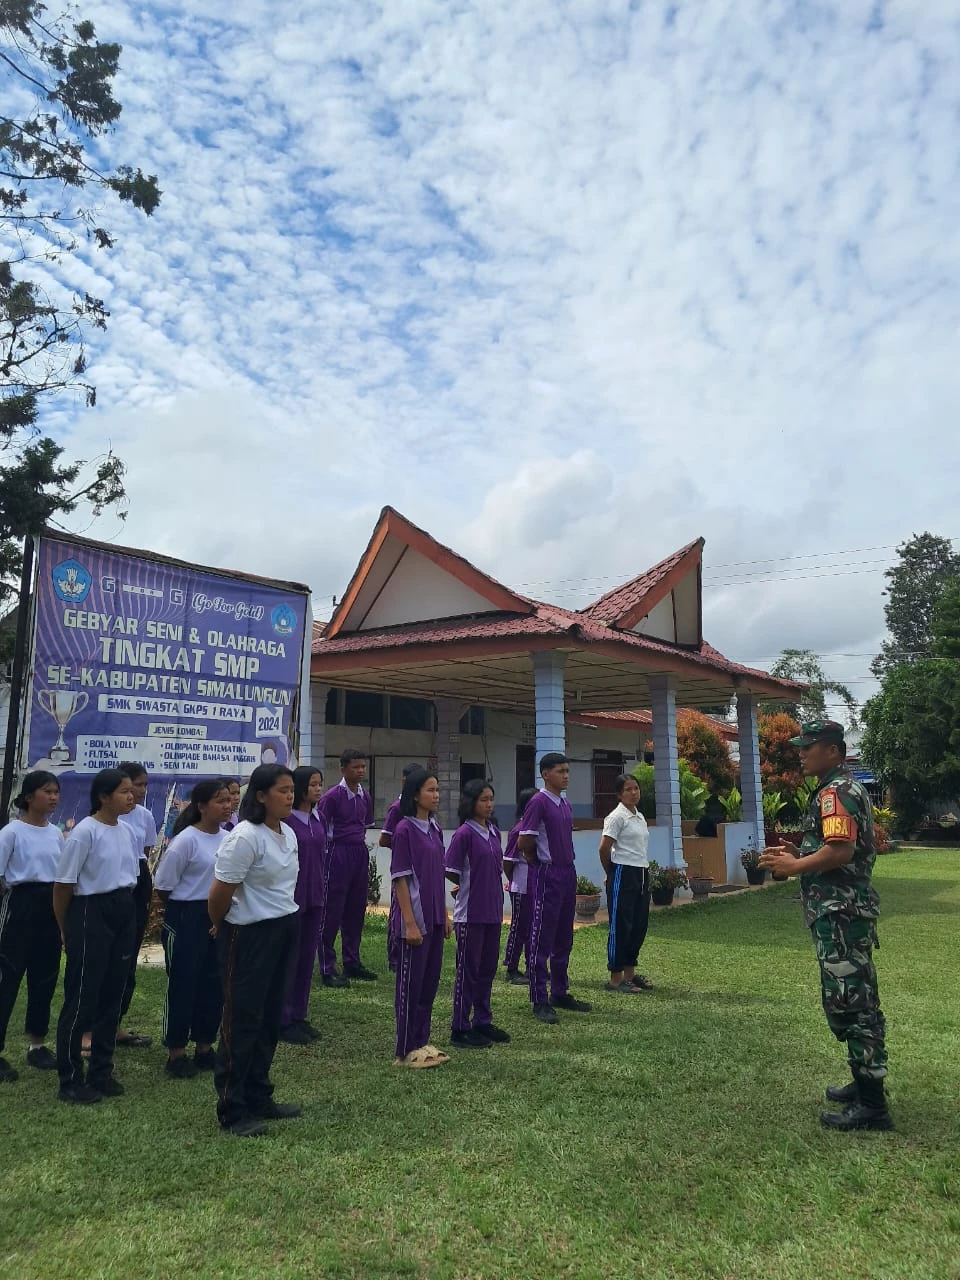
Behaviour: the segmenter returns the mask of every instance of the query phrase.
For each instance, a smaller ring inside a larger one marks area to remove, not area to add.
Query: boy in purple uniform
[[[529,802],[522,819],[517,848],[529,864],[528,885],[532,913],[528,947],[528,977],[534,1016],[543,1024],[557,1023],[556,1008],[589,1013],[591,1005],[573,998],[568,989],[568,964],[572,948],[576,890],[572,809],[563,794],[569,782],[569,764],[563,753],[551,752],[540,758],[539,769],[545,786]],[[550,981],[549,1003],[547,996],[547,974],[548,960]]]
[[[526,806],[536,794],[536,788],[526,788],[519,793],[514,825],[509,831],[503,856],[504,872],[507,877],[511,903],[511,918],[503,962],[508,980],[514,985],[528,985],[528,978],[518,970],[521,953],[526,960],[530,926],[530,897],[528,891],[528,863],[517,851],[517,843],[521,828],[521,822]]]
[[[391,884],[399,919],[399,931],[395,1002],[396,1028],[396,1050],[395,1065],[418,1069],[439,1066],[450,1058],[429,1043],[432,1009],[440,979],[444,940],[450,936],[451,924],[446,909],[444,883],[444,851],[442,837],[433,816],[439,804],[440,793],[435,773],[421,769],[408,776],[400,801],[402,817],[395,830],[391,851]]]
[[[454,911],[454,928],[457,940],[457,960],[453,999],[451,1043],[458,1047],[485,1048],[494,1042],[509,1042],[510,1035],[493,1024],[491,1006],[492,985],[496,973],[503,913],[502,853],[500,832],[491,822],[494,805],[493,787],[483,780],[475,779],[467,783],[462,790],[458,813],[461,823],[453,837],[445,859],[445,873],[458,887]]]
[[[316,814],[326,826],[328,846],[321,940],[321,971],[323,984],[328,987],[347,987],[351,978],[367,981],[376,980],[378,975],[361,964],[360,945],[365,916],[369,873],[369,856],[364,839],[365,831],[373,822],[373,797],[361,786],[366,774],[366,755],[359,750],[347,749],[340,756],[341,780],[324,794],[317,805]],[[335,942],[338,932],[341,936],[343,975],[337,974]]]

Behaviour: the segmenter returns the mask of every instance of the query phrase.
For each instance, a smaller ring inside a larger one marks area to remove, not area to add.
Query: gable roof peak
[[[429,582],[429,590],[424,590],[423,606],[432,618],[490,612],[532,614],[534,603],[503,585],[416,525],[389,504],[382,509],[368,546],[325,631],[328,640],[342,633],[425,620],[414,615],[418,608],[412,589],[412,579]]]
[[[629,629],[667,595],[681,578],[700,567],[704,540],[701,536],[665,558],[641,574],[606,593],[580,611],[596,622],[602,622],[620,629]]]

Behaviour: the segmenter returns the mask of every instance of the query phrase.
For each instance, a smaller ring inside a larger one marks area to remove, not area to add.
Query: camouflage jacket
[[[848,863],[831,871],[800,874],[800,881],[805,918],[808,925],[827,913],[835,912],[874,919],[879,915],[879,898],[870,881],[876,856],[872,803],[863,785],[855,780],[844,766],[825,776],[812,796],[803,820],[804,833],[799,852],[801,857],[816,853],[825,843],[855,841],[855,857]]]

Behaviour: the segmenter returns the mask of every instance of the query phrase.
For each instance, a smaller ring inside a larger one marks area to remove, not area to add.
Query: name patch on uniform
[[[822,826],[823,837],[825,841],[836,841],[851,842],[855,841],[857,833],[857,825],[851,816],[847,814],[836,814],[823,819]]]
[[[836,791],[832,788],[821,793],[820,800],[820,808],[821,816],[824,817],[835,814],[837,809],[837,800]]]

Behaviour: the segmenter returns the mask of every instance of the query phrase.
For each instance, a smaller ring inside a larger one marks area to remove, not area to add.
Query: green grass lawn
[[[606,928],[578,931],[572,967],[575,993],[596,1002],[592,1015],[566,1014],[555,1029],[533,1023],[524,990],[496,982],[494,1018],[515,1035],[512,1045],[459,1054],[439,1071],[407,1072],[392,1068],[392,981],[315,994],[311,1013],[324,1035],[315,1048],[279,1047],[274,1073],[278,1099],[304,1103],[302,1119],[275,1125],[265,1139],[242,1141],[218,1133],[211,1080],[173,1082],[161,1075],[164,1050],[117,1051],[126,1096],[85,1110],[57,1103],[55,1078],[23,1069],[19,1083],[0,1088],[0,1277],[511,1277],[642,1277],[923,1278],[960,1276],[960,943],[960,850],[905,851],[878,860],[883,912],[878,968],[889,1033],[891,1104],[897,1127],[891,1134],[828,1134],[818,1123],[822,1087],[847,1078],[843,1052],[829,1035],[820,1011],[814,958],[792,884],[655,915],[641,966],[656,982],[656,992],[632,998],[603,994]],[[128,1025],[158,1035],[164,974],[142,973]],[[453,966],[451,944],[434,1023],[436,1043],[446,1043]],[[364,960],[383,971],[383,921],[368,920]],[[25,1047],[18,1032],[9,1038],[7,1056],[19,1066]]]

